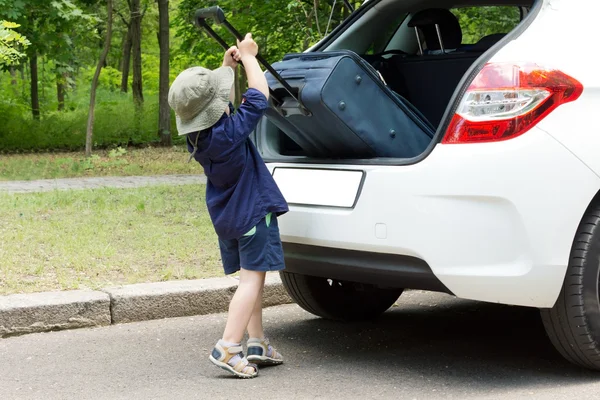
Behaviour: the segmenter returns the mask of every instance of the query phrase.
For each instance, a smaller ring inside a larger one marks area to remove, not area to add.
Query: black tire
[[[347,321],[374,319],[390,308],[402,293],[403,289],[397,289],[381,288],[371,285],[332,280],[319,277],[297,274],[282,271],[280,275],[284,286],[289,294],[297,304],[305,310],[313,314],[327,319]]]
[[[599,296],[600,276],[600,201],[596,201],[587,211],[579,227],[575,238],[563,287],[554,308],[541,310],[542,319],[549,337],[555,347],[566,359],[575,364],[589,369],[600,370],[600,300]]]

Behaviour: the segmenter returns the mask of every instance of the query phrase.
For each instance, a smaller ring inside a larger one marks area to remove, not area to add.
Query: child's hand
[[[256,42],[252,38],[252,34],[248,33],[243,41],[237,41],[240,55],[240,59],[245,58],[243,57],[250,56],[255,57],[258,53],[258,46]]]
[[[223,63],[223,67],[231,67],[232,69],[236,69],[239,61],[241,60],[241,57],[240,52],[236,46],[232,46],[232,47],[228,49],[225,53]]]

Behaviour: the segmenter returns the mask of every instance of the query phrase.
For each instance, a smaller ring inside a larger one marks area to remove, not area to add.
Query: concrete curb
[[[110,296],[111,302],[111,314],[113,323],[122,323],[167,318],[216,313],[226,311],[237,286],[237,279],[226,277],[191,281],[173,281],[161,283],[138,284],[117,288],[109,288],[102,290]],[[267,307],[291,302],[277,275],[267,275],[263,304]]]
[[[110,298],[106,293],[91,291],[69,291],[65,292],[53,292],[0,296],[0,337],[54,330],[69,329],[107,325],[111,324],[110,311]]]
[[[102,291],[78,291],[54,292],[0,296],[0,337],[57,330],[81,328],[148,320],[225,312],[237,286],[238,279],[226,277],[188,281],[176,281],[131,285],[120,287],[102,289]],[[277,274],[267,274],[263,303],[264,307],[292,303]]]

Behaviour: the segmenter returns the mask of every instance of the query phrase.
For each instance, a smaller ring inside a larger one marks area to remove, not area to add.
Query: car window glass
[[[462,44],[475,44],[482,38],[488,35],[500,33],[507,33],[514,29],[520,22],[521,18],[520,8],[514,6],[487,6],[483,7],[466,7],[456,8],[449,10],[458,18],[462,31],[463,37]]]
[[[398,18],[394,20],[392,24],[388,25],[387,29],[382,29],[380,34],[371,44],[365,54],[376,54],[384,51],[391,39],[407,16],[409,14],[400,14]]]

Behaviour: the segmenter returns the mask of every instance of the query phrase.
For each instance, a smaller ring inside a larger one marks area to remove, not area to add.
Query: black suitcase
[[[410,158],[421,154],[431,142],[435,129],[411,104],[388,88],[373,67],[354,53],[349,51],[293,54],[287,55],[284,60],[271,66],[259,54],[258,59],[268,71],[266,75],[271,94],[270,107],[266,114],[267,118],[302,148],[306,156],[325,158],[370,158],[379,157]],[[242,35],[226,21],[223,11],[218,6],[196,11],[196,22],[202,27],[226,49],[227,45],[206,23],[205,18],[214,18],[217,23],[223,24],[241,41]]]
[[[410,158],[421,154],[430,143],[435,130],[415,107],[386,86],[375,69],[355,53],[349,51],[289,54],[282,61],[272,66],[292,89],[298,100],[292,99],[273,74],[266,73],[269,86],[277,99],[283,99],[283,103],[272,107],[267,113],[267,117],[282,131],[292,138],[309,156],[339,158],[362,158],[383,157]]]

